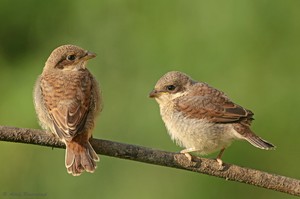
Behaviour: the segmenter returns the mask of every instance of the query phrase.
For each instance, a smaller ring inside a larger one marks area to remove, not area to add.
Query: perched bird
[[[159,105],[160,109],[160,113],[170,136],[179,145],[186,148],[180,152],[183,153],[191,160],[190,152],[196,152],[202,155],[209,154],[214,152],[220,150],[217,160],[221,166],[222,164],[221,157],[225,149],[235,140],[246,140],[255,147],[268,150],[274,148],[274,145],[262,139],[253,133],[250,128],[251,123],[254,114],[250,111],[234,103],[222,92],[212,87],[205,83],[196,81],[192,79],[187,75],[181,72],[173,71],[167,73],[159,79],[149,97],[155,98]]]
[[[97,113],[101,111],[101,107],[102,101],[98,84],[93,76],[86,67],[87,61],[97,55],[74,45],[64,45],[54,49],[46,62],[42,73],[37,79],[34,90],[34,103],[36,111],[41,127],[51,132],[62,140],[66,144],[65,163],[68,172],[74,176],[80,175],[84,170],[93,173],[96,168],[96,162],[100,160],[88,140],[92,135],[95,120]]]

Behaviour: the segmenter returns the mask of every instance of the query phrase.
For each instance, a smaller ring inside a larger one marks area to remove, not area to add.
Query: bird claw
[[[216,160],[219,165],[219,169],[217,170],[222,170],[226,167],[223,165],[223,161],[219,158],[216,159]]]
[[[190,162],[192,161],[192,156],[188,153],[181,153],[183,154],[187,157]]]
[[[188,149],[181,150],[180,153],[184,154],[188,159],[191,163],[192,161],[192,155],[188,153],[190,152],[193,152],[198,151],[194,148],[186,148]]]
[[[221,167],[223,165],[223,161],[219,158],[216,159],[216,160]]]

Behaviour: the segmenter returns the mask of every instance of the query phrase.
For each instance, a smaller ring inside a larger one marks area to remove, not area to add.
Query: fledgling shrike
[[[240,106],[231,101],[224,93],[212,87],[205,83],[196,81],[192,79],[187,75],[181,72],[173,71],[167,73],[158,80],[153,91],[148,95],[152,98],[155,98],[159,105],[160,109],[160,113],[170,136],[179,145],[186,148],[180,152],[183,153],[191,160],[190,152],[196,152],[202,155],[209,154],[214,152],[220,150],[217,160],[221,166],[222,164],[221,157],[225,149],[235,140],[246,140],[255,147],[268,150],[274,148],[274,145],[262,139],[251,131],[250,126],[253,119],[253,112]]]

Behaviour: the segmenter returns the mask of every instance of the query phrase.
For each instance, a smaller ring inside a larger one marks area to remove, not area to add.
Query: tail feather
[[[87,144],[89,145],[87,145],[89,157],[93,160],[97,162],[98,162],[100,161],[99,157],[92,147],[90,143],[88,142]]]
[[[84,144],[75,142],[73,141],[69,141],[71,142],[66,142],[66,148],[65,163],[68,173],[72,174],[74,176],[78,176],[84,171],[86,171],[92,173],[94,172],[97,166],[96,167],[96,162],[99,161],[99,158],[94,150],[88,141]]]
[[[257,136],[249,136],[251,137],[247,137],[246,139],[249,143],[258,148],[268,150],[273,149],[276,147],[273,144]]]
[[[69,147],[66,147],[65,158],[65,164],[66,168],[68,168],[72,166],[74,162],[75,158],[75,155],[72,149],[71,151]]]
[[[233,126],[236,132],[240,134],[242,137],[242,139],[244,139],[248,141],[249,143],[258,148],[267,150],[274,149],[275,147],[273,144],[265,140],[264,140],[258,136],[253,132],[251,130],[248,126],[238,123],[237,123],[233,125]]]

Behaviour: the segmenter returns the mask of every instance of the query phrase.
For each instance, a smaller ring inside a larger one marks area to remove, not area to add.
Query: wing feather
[[[218,90],[208,86],[207,84],[202,84],[201,86],[197,85],[199,87],[189,95],[185,95],[180,97],[176,99],[175,106],[177,110],[182,112],[186,116],[192,118],[203,119],[207,119],[212,122],[223,123],[230,123],[239,121],[243,121],[244,123],[250,125],[252,119],[253,114],[251,111],[244,108],[234,103],[222,92]]]
[[[55,132],[61,139],[70,140],[80,133],[84,127],[89,113],[89,106],[91,105],[92,85],[91,77],[88,75],[82,78],[79,76],[73,76],[71,81],[66,85],[62,80],[58,79],[53,83],[46,78],[42,81],[44,81],[43,96],[45,100],[45,105],[48,111],[54,127]]]

